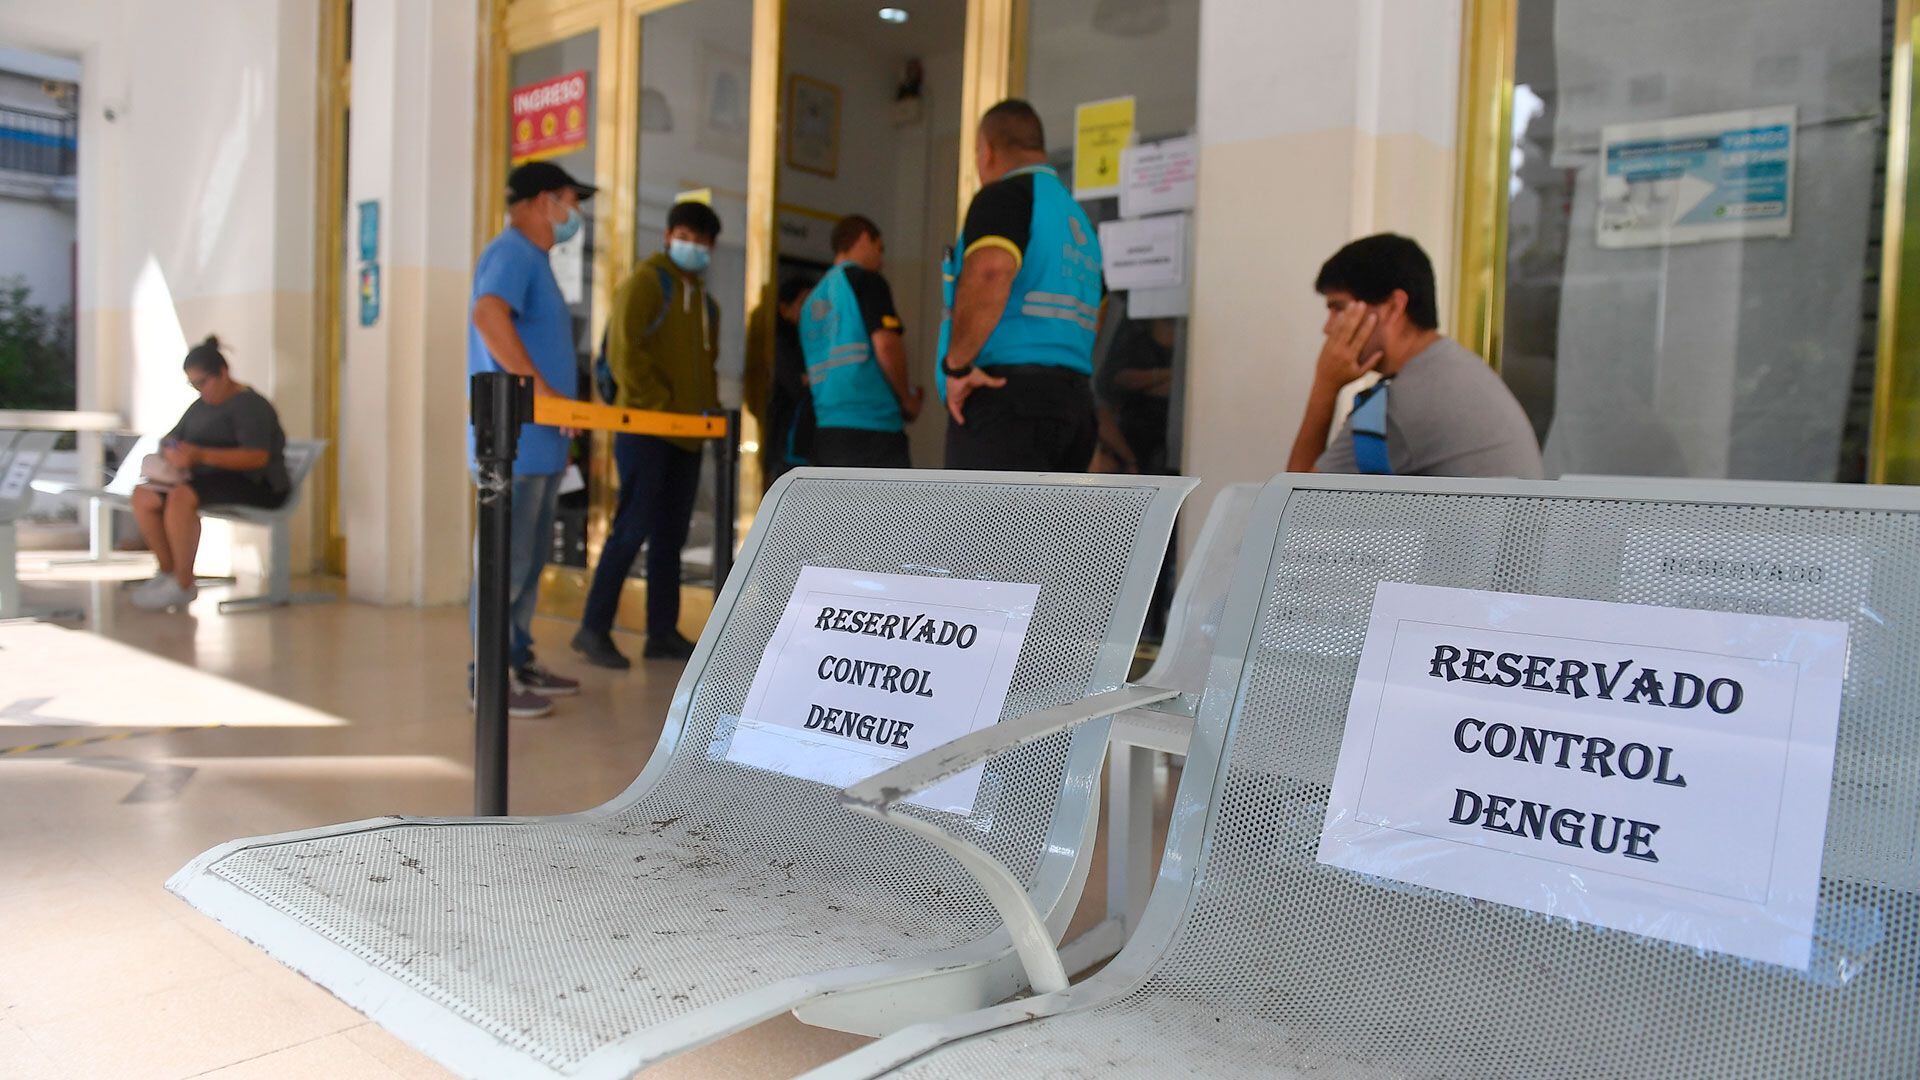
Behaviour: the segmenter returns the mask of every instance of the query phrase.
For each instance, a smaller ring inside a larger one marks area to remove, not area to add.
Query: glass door
[[[551,161],[581,181],[603,185],[596,123],[607,96],[602,92],[601,31],[596,27],[513,48],[507,62],[506,170],[537,160]],[[591,369],[598,342],[597,308],[608,284],[600,279],[606,260],[595,257],[604,242],[603,196],[582,205],[588,223],[570,240],[557,244],[548,252],[553,272],[572,314],[576,367],[575,385],[556,388],[582,398],[592,398]],[[589,565],[590,512],[605,481],[604,467],[596,468],[594,446],[602,437],[589,433],[574,439],[556,515],[551,558],[553,566],[583,570]]]
[[[746,331],[752,293],[748,286],[750,156],[751,152],[753,0],[685,0],[636,15],[638,66],[630,103],[638,124],[632,155],[632,256],[617,277],[659,271],[647,262],[664,251],[667,217],[677,202],[702,202],[714,211],[722,226],[701,284],[719,314],[712,322],[718,345],[717,371],[721,404],[738,407],[747,352]],[[683,555],[683,572],[688,583],[708,583],[712,578],[717,457],[711,444],[704,451],[695,511]],[[635,578],[644,576],[644,554],[629,572]],[[679,289],[677,295],[693,303],[692,290]]]

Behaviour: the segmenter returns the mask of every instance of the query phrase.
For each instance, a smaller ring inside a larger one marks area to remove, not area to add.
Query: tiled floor
[[[469,813],[472,722],[464,690],[465,610],[386,609],[346,603],[221,617],[212,608],[222,591],[210,588],[189,614],[142,614],[126,604],[117,580],[151,572],[137,565],[103,571],[48,568],[35,556],[22,556],[29,602],[86,609],[90,634],[0,623],[0,1072],[7,1080],[214,1077],[438,1078],[447,1074],[411,1048],[165,893],[161,882],[193,856],[222,840],[393,813]],[[621,675],[566,662],[567,625],[543,619],[536,629],[545,658],[587,683],[549,719],[513,723],[512,808],[518,814],[584,809],[620,792],[652,751],[679,667],[646,662]],[[783,1017],[650,1070],[649,1078],[792,1076],[865,1041]],[[123,734],[130,736],[14,754],[8,748]],[[1091,916],[1101,901],[1097,866],[1081,914]]]

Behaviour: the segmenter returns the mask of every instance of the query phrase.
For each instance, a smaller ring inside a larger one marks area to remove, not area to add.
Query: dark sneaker
[[[510,682],[507,700],[507,714],[513,718],[542,718],[552,713],[554,706],[548,698],[531,692],[519,686],[517,682]],[[477,708],[477,700],[472,696],[470,688],[470,708]]]
[[[631,666],[630,660],[619,651],[608,634],[594,632],[583,628],[576,633],[571,641],[572,649],[593,665],[617,670],[628,670]]]
[[[686,639],[676,632],[671,632],[667,635],[660,637],[649,637],[644,650],[644,659],[686,660],[692,656],[694,649],[694,643]]]
[[[554,673],[535,661],[531,661],[513,673],[517,687],[544,698],[571,696],[579,693],[581,684],[578,680]]]

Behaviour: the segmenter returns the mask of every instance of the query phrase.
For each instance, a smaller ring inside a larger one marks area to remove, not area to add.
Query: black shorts
[[[285,504],[288,492],[274,490],[270,485],[239,472],[227,471],[210,471],[195,474],[187,483],[193,489],[202,507],[217,506],[244,506],[275,510]]]
[[[1097,422],[1089,377],[1058,366],[1021,365],[986,368],[987,373],[1007,380],[1004,387],[975,389],[965,401],[965,425],[947,424],[946,467],[950,469],[1061,472],[1086,472],[1097,444]]]
[[[809,464],[826,467],[889,468],[911,468],[908,438],[904,432],[885,432],[846,428],[816,427],[813,433]]]

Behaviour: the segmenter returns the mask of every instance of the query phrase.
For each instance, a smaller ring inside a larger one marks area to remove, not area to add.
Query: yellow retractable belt
[[[535,398],[533,404],[534,422],[557,427],[603,430],[668,437],[718,439],[727,436],[727,421],[723,415],[710,416],[624,408],[562,398],[542,396]]]

